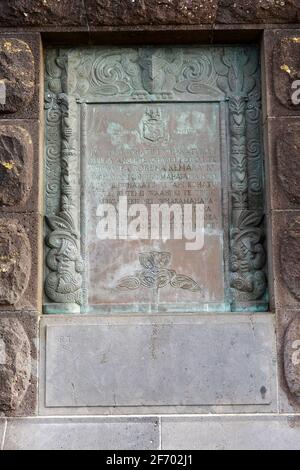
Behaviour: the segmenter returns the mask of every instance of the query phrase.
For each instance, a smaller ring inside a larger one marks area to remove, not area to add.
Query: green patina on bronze
[[[144,136],[150,143],[163,137],[163,128],[156,125],[154,120],[161,120],[160,111],[168,103],[177,103],[181,114],[185,111],[188,102],[199,108],[205,103],[216,103],[221,122],[220,136],[222,176],[223,193],[222,200],[224,237],[224,302],[214,306],[214,311],[266,311],[268,307],[264,229],[264,201],[263,162],[261,140],[261,109],[259,51],[254,47],[205,47],[124,48],[108,48],[96,47],[69,49],[48,49],[46,57],[46,87],[45,102],[46,124],[46,188],[45,203],[46,225],[45,244],[46,248],[45,271],[45,313],[61,313],[88,312],[88,261],[86,257],[86,238],[83,190],[79,175],[85,171],[83,161],[90,135],[86,125],[89,105],[125,104],[144,103],[146,109],[142,123]],[[140,269],[134,288],[162,288],[160,270],[164,268],[164,286],[189,290],[197,295],[201,281],[188,276],[187,272],[179,273],[171,265],[166,268],[146,265],[148,285],[142,285]],[[187,302],[185,311],[201,312],[201,308]],[[132,311],[128,305],[123,311]],[[156,102],[159,106],[151,109]]]

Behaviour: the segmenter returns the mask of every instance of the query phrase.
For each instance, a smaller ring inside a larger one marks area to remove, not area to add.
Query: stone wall
[[[265,77],[265,120],[264,127],[266,142],[266,156],[269,205],[270,249],[272,253],[270,271],[271,281],[273,281],[273,297],[272,306],[276,314],[278,325],[278,336],[279,352],[278,361],[280,369],[281,387],[288,393],[289,403],[282,400],[281,411],[288,411],[291,405],[299,412],[299,371],[299,331],[300,321],[299,317],[300,287],[299,269],[300,263],[300,238],[299,225],[300,221],[299,202],[300,191],[299,182],[300,171],[299,162],[299,155],[300,143],[299,139],[300,107],[292,103],[292,83],[300,77],[300,45],[299,30],[277,29],[264,33]]]
[[[63,30],[67,27],[79,27],[85,29],[101,26],[150,25],[208,25],[212,26],[218,24],[254,24],[258,23],[269,24],[286,24],[299,22],[300,16],[298,0],[210,0],[204,1],[194,0],[77,0],[72,1],[66,0],[47,0],[47,2],[34,0],[1,0],[0,5],[1,12],[0,25],[5,28],[10,27],[21,27],[26,28],[39,27],[40,31],[52,26]]]
[[[116,40],[120,43],[129,43],[146,32],[155,31],[155,42],[171,42],[176,35],[176,42],[220,42],[261,41],[264,106],[264,124],[266,167],[266,190],[268,199],[269,257],[269,281],[271,293],[271,312],[276,314],[279,376],[279,391],[278,411],[272,418],[282,430],[278,435],[278,443],[284,433],[297,428],[295,420],[284,422],[281,413],[294,415],[300,412],[300,128],[300,105],[294,105],[291,100],[292,81],[300,79],[300,0],[102,0],[50,0],[46,2],[37,0],[0,0],[0,284],[0,414],[0,433],[6,417],[37,415],[37,365],[38,323],[41,312],[42,282],[42,237],[43,109],[43,65],[42,42],[55,42],[109,43],[112,31],[121,34]],[[130,427],[133,438],[144,447],[155,448],[159,446],[158,433],[165,430],[166,447],[179,446],[178,436],[186,436],[186,421],[143,419],[135,421],[128,418],[117,427],[123,437]],[[27,427],[26,420],[8,420],[7,441],[6,448],[37,447],[36,441],[24,442]],[[193,419],[188,425],[201,446],[203,418],[197,422]],[[68,419],[60,422],[62,427],[71,427],[75,441],[79,429],[90,429],[90,419],[74,430],[74,423]],[[58,434],[51,446],[58,447],[60,438],[57,423],[53,423]],[[226,419],[223,425],[232,430],[237,423]],[[257,420],[252,419],[253,435],[259,427]],[[99,436],[107,422],[98,422]],[[46,422],[39,419],[30,426],[40,426]],[[133,444],[121,439],[124,447],[132,448]],[[196,445],[191,437],[185,447]],[[293,446],[294,434],[285,446]],[[110,429],[114,429],[118,420],[114,418]],[[113,447],[112,440],[101,445]],[[12,436],[21,433],[17,443]],[[49,418],[48,424],[52,426],[54,418]],[[210,422],[212,433],[216,422]]]
[[[38,315],[41,308],[41,224],[42,220],[41,209],[42,204],[40,174],[42,166],[41,149],[42,122],[41,117],[41,70],[42,66],[41,51],[41,39],[38,33],[12,34],[1,34],[0,41],[0,69],[2,96],[0,107],[0,241],[0,318],[1,358],[0,373],[1,377],[0,400],[1,415],[30,415],[36,413],[37,364],[37,331]]]

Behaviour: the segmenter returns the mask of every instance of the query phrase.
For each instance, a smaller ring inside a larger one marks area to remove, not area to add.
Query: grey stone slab
[[[42,324],[42,369],[41,400],[45,402],[42,413],[62,409],[66,412],[99,408],[110,412],[114,409],[134,409],[136,413],[178,412],[194,412],[204,407],[224,408],[228,411],[237,405],[243,411],[251,406],[260,411],[276,409],[276,401],[274,328],[272,315],[242,315],[233,317],[229,315],[207,315],[203,316],[187,315],[168,317],[94,317],[44,318]]]
[[[232,417],[224,416],[181,418],[162,418],[162,449],[235,450],[300,450],[300,416],[253,416],[240,416]]]
[[[10,419],[8,423],[6,436],[4,446],[4,450],[98,450],[121,449],[123,450],[144,449],[148,450],[157,449],[159,445],[159,427],[157,418],[77,418],[73,419],[69,418],[33,418],[25,419]]]
[[[6,419],[4,418],[0,418],[0,450],[2,450],[4,441],[4,438],[6,426]]]

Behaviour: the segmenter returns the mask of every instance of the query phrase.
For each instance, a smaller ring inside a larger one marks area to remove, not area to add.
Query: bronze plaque
[[[48,313],[111,313],[158,312],[173,313],[266,311],[268,306],[265,241],[263,165],[261,139],[261,111],[259,51],[254,46],[141,47],[51,48],[47,51],[45,97],[46,120],[45,271],[45,294],[44,311]]]
[[[221,156],[220,107],[218,103],[120,103],[116,104],[88,104],[84,124],[88,132],[84,158],[84,172],[86,258],[89,266],[87,273],[88,303],[91,310],[160,311],[205,311],[226,309],[224,295],[225,290],[223,241],[224,235],[223,225]],[[203,246],[195,242],[187,249],[188,240],[182,227],[182,239],[174,239],[174,225],[181,222],[173,213],[164,212],[159,222],[170,220],[170,239],[165,239],[161,229],[153,240],[152,226],[155,222],[151,211],[154,204],[169,208],[174,204],[182,210],[182,226],[184,222],[184,207],[189,204],[193,213],[197,204],[202,206],[204,211]],[[123,227],[118,226],[116,239],[100,239],[96,228],[105,214],[98,211],[99,204],[111,204],[116,210],[117,225],[125,222],[120,219],[120,197],[127,203],[127,225],[134,219],[129,209],[133,204],[142,204],[148,212],[148,230],[140,232],[138,236],[124,234]]]

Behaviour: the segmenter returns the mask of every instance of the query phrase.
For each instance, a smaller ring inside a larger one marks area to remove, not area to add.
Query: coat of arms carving
[[[166,125],[162,118],[161,108],[147,108],[142,122],[142,132],[143,138],[152,142],[159,142],[165,139],[166,132]]]

